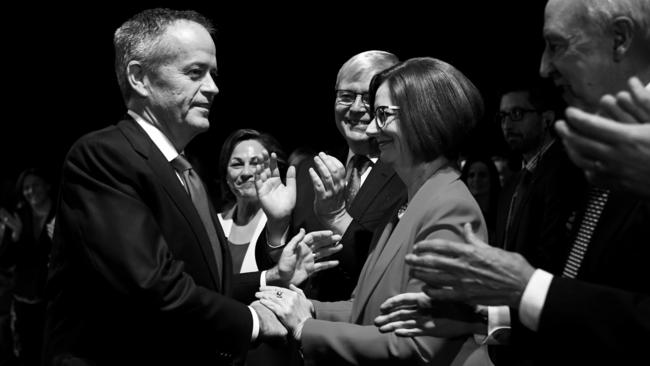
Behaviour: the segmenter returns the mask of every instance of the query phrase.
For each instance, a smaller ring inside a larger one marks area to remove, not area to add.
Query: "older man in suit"
[[[391,167],[380,159],[376,141],[365,133],[371,120],[368,102],[368,90],[371,78],[377,73],[398,62],[397,57],[391,53],[373,50],[360,53],[352,57],[343,64],[338,73],[335,88],[334,114],[336,126],[346,142],[345,147],[333,155],[322,153],[300,165],[297,171],[297,196],[291,222],[292,232],[296,232],[301,227],[310,230],[329,229],[342,236],[343,250],[334,257],[341,262],[337,268],[310,278],[306,291],[313,298],[325,301],[344,300],[349,299],[368,254],[372,233],[389,219],[391,213],[406,200],[406,191],[404,185]]]
[[[115,33],[116,72],[129,114],[116,125],[83,136],[70,150],[64,164],[48,289],[50,299],[44,359],[46,364],[100,364],[203,365],[229,364],[248,349],[252,342],[284,336],[285,332],[273,314],[258,303],[248,306],[229,297],[236,288],[242,299],[251,298],[259,284],[299,282],[309,273],[318,268],[305,245],[309,241],[331,242],[338,238],[325,234],[300,234],[288,244],[278,266],[268,271],[232,278],[232,267],[224,236],[199,178],[181,154],[192,138],[209,127],[208,113],[218,90],[213,78],[217,68],[211,23],[197,12],[153,9],[141,12],[123,24]]]

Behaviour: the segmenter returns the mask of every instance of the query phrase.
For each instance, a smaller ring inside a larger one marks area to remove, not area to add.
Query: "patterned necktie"
[[[588,194],[588,199],[585,212],[579,225],[578,230],[569,254],[567,261],[563,270],[562,276],[568,278],[576,278],[589,243],[608,198],[609,190],[595,187],[591,187]]]
[[[346,184],[345,193],[346,209],[349,209],[361,185],[361,177],[366,170],[370,165],[372,163],[366,156],[357,154],[352,157],[348,163],[346,169]]]
[[[208,198],[200,178],[191,165],[182,155],[179,155],[171,161],[171,164],[180,175],[185,183],[185,188],[191,199],[202,221],[208,235],[218,268],[220,274],[223,267],[223,262],[219,239],[211,216]]]

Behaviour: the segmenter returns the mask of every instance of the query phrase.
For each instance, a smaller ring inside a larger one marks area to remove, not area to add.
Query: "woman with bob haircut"
[[[271,286],[263,287],[257,295],[263,304],[273,310],[300,345],[306,364],[323,365],[338,364],[391,364],[478,365],[489,364],[486,352],[477,352],[478,346],[462,323],[458,326],[459,337],[447,339],[427,336],[402,337],[392,332],[382,334],[374,323],[376,317],[382,315],[381,304],[390,297],[405,292],[420,293],[424,302],[427,298],[422,291],[423,282],[411,277],[404,258],[418,241],[439,238],[458,241],[463,240],[463,225],[469,222],[482,240],[487,238],[486,226],[480,208],[463,182],[455,162],[461,145],[483,113],[483,103],[479,91],[462,73],[449,64],[434,58],[423,57],[411,59],[380,72],[372,79],[369,95],[374,114],[366,133],[377,140],[380,151],[380,159],[393,167],[407,188],[408,198],[381,230],[374,235],[369,256],[365,263],[352,298],[348,301],[326,303],[306,299],[302,291],[294,286],[289,290]],[[461,304],[434,308],[451,318],[477,319],[474,310]],[[453,323],[445,326],[455,327]]]

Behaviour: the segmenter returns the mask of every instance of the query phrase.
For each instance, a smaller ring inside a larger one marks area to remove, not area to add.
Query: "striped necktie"
[[[568,278],[576,278],[582,262],[586,253],[588,245],[591,239],[608,198],[609,194],[609,190],[595,187],[591,187],[588,194],[588,199],[585,212],[579,225],[578,230],[563,271],[562,276]]]

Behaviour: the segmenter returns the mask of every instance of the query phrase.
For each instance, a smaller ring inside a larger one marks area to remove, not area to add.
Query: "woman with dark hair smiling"
[[[415,58],[396,65],[377,74],[372,80],[369,94],[374,116],[365,133],[377,139],[381,160],[391,165],[407,187],[408,198],[382,230],[376,232],[352,300],[328,303],[308,300],[300,289],[294,286],[289,290],[271,286],[263,287],[257,295],[263,304],[273,310],[300,345],[307,364],[352,364],[433,364],[438,365],[459,364],[483,365],[488,363],[487,355],[477,351],[478,347],[473,338],[467,336],[448,339],[425,336],[399,337],[392,333],[381,334],[373,321],[380,314],[380,305],[390,297],[403,292],[420,292],[424,283],[411,277],[403,259],[416,242],[425,239],[444,238],[462,240],[462,225],[470,222],[481,238],[486,239],[486,226],[478,205],[462,181],[455,163],[459,148],[483,112],[483,102],[478,90],[461,72],[445,62],[432,58]],[[439,310],[453,312],[456,316],[475,317],[474,310],[460,305]],[[458,326],[459,335],[466,334],[466,329]]]
[[[263,165],[265,158],[274,152],[282,177],[287,170],[286,156],[279,143],[275,138],[268,134],[251,129],[239,129],[230,134],[223,144],[219,159],[219,176],[225,178],[225,184],[221,186],[222,200],[225,204],[225,208],[218,216],[227,239],[235,273],[254,272],[272,267],[281,253],[282,246],[256,245],[258,240],[262,235],[262,240],[266,245],[265,230],[267,219],[257,194],[254,181],[254,177],[258,167]]]

